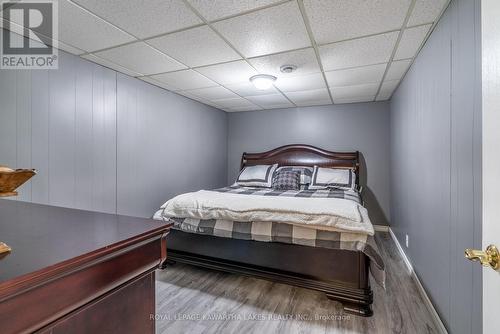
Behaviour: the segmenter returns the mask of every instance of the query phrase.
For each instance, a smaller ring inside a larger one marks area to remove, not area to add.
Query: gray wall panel
[[[421,281],[449,330],[454,333],[480,333],[481,325],[477,309],[481,296],[481,285],[477,278],[480,268],[476,268],[462,257],[464,249],[471,246],[482,247],[475,236],[480,232],[480,213],[476,210],[478,199],[477,187],[480,187],[480,161],[475,150],[480,149],[480,125],[480,108],[477,91],[480,86],[480,67],[477,59],[480,52],[477,39],[477,31],[480,25],[477,15],[478,1],[457,1],[452,2],[395,94],[391,102],[391,195],[391,226],[401,244],[405,245],[405,234],[410,235],[409,247],[405,249]]]
[[[75,183],[75,130],[76,126],[75,121],[75,58],[66,54],[59,55],[59,70],[49,72],[49,83],[50,87],[49,98],[50,107],[49,128],[49,178],[50,182],[49,191],[50,204],[68,207],[74,207],[75,203],[75,192],[76,188]]]
[[[38,171],[38,175],[30,181],[32,188],[32,201],[38,203],[45,204],[49,203],[49,120],[49,74],[47,70],[39,70],[31,72],[32,78],[31,84],[32,88],[31,102],[32,104],[32,118],[31,137],[32,141],[31,146],[31,152],[32,160],[30,166],[35,166]]]
[[[226,178],[227,145],[227,128],[226,113],[185,98],[123,75],[118,75],[117,87],[118,101],[118,213],[139,216],[149,216],[167,199],[184,192],[224,186]]]
[[[399,122],[391,126],[394,132],[390,143],[400,148],[392,153],[392,158],[397,168],[391,168],[398,173],[397,179],[393,180],[392,205],[396,214],[391,218],[393,229],[404,245],[404,233],[410,236],[410,252],[417,252],[419,256],[411,259],[424,283],[430,281],[449,282],[450,263],[449,265],[450,190],[450,65],[442,66],[449,63],[450,51],[450,28],[446,25],[439,25],[417,59],[409,74],[398,90],[407,92],[408,100],[403,100],[401,106],[396,107],[399,101],[396,97],[391,105],[401,111]],[[449,284],[443,285],[430,284],[425,287],[437,302],[445,318],[449,316],[450,303],[449,296]],[[433,247],[421,246],[425,242]],[[400,221],[404,226],[398,226]]]
[[[83,209],[92,209],[93,182],[89,182],[93,177],[93,104],[94,96],[93,85],[94,67],[91,63],[85,62],[79,62],[76,67],[75,108],[75,121],[77,126],[75,128],[75,144],[77,148],[77,153],[75,156],[75,185],[78,190],[75,197],[75,207]]]
[[[451,89],[453,93],[451,101],[452,118],[451,135],[452,148],[451,153],[452,172],[451,176],[452,180],[451,197],[452,204],[451,211],[451,219],[453,223],[451,255],[451,277],[458,277],[462,279],[452,279],[450,287],[453,292],[450,296],[450,321],[454,328],[470,328],[470,332],[477,332],[474,314],[471,310],[473,303],[463,302],[477,300],[474,295],[482,292],[473,285],[474,268],[464,260],[462,252],[466,248],[470,248],[474,243],[475,226],[481,219],[474,207],[475,187],[482,185],[475,180],[474,175],[479,173],[477,162],[474,157],[477,144],[474,132],[475,120],[481,111],[476,101],[481,99],[474,90],[474,85],[481,85],[474,72],[480,72],[476,58],[479,58],[480,52],[475,43],[476,34],[479,29],[479,22],[475,16],[475,1],[461,1],[453,4],[450,8],[452,16],[452,72]]]
[[[297,143],[308,144],[331,150],[346,151],[358,150],[362,153],[361,182],[365,189],[364,196],[373,223],[383,225],[388,223],[390,197],[389,188],[389,103],[380,103],[368,103],[324,106],[262,111],[263,112],[246,112],[229,114],[228,165],[228,183],[233,183],[239,170],[241,156],[243,152],[262,152],[283,145]]]
[[[138,147],[137,114],[137,91],[135,85],[125,83],[119,85],[120,97],[117,101],[117,108],[119,112],[117,116],[117,137],[120,138],[117,148],[117,163],[119,167],[117,171],[117,183],[118,187],[117,196],[118,211],[122,214],[132,213],[138,211],[138,203],[129,201],[130,194],[139,189],[139,181],[137,170],[137,165],[134,153],[138,151]],[[127,207],[121,207],[120,204],[128,201]]]
[[[16,113],[17,117],[16,124],[16,162],[18,166],[31,166],[31,99],[31,72],[27,71],[22,71],[17,73],[16,92]],[[31,184],[28,184],[19,191],[19,199],[26,201],[31,201]]]
[[[92,130],[92,160],[93,166],[92,189],[92,209],[97,211],[116,212],[116,107],[116,72],[100,67],[94,67],[93,76],[93,97]]]
[[[0,117],[0,155],[2,158],[0,164],[12,166],[17,166],[17,124],[17,100],[16,96],[17,86],[17,73],[14,71],[0,70],[0,106],[1,110]]]

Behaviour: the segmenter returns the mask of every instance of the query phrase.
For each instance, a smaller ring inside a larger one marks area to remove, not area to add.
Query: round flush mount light
[[[283,65],[280,67],[280,71],[283,73],[291,73],[297,69],[297,67],[298,66],[294,65],[286,64],[288,65]]]
[[[270,88],[274,82],[277,78],[275,76],[265,74],[261,74],[257,75],[251,76],[249,80],[253,83],[256,88],[260,90],[264,90]]]

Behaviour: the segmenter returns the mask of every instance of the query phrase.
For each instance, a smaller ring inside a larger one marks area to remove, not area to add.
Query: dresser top
[[[0,288],[4,282],[40,271],[46,271],[56,266],[107,248],[120,246],[129,242],[140,242],[141,238],[145,238],[168,231],[170,225],[150,219],[139,218],[42,205],[4,199],[0,199],[0,241],[5,243],[12,248],[12,252],[0,259]]]

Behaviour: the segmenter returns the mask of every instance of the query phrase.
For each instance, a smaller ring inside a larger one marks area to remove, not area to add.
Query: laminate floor
[[[372,281],[372,288],[374,292],[373,317],[367,318],[342,313],[342,309],[339,303],[327,299],[323,293],[279,283],[185,265],[177,264],[157,273],[156,294],[157,313],[156,322],[157,333],[257,333],[261,334],[276,333],[439,333],[420,295],[414,282],[409,275],[393,241],[388,233],[377,232],[376,240],[386,264],[386,291]]]

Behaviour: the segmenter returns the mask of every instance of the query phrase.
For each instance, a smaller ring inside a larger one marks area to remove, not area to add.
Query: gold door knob
[[[482,265],[486,267],[490,267],[495,270],[500,269],[500,254],[496,246],[490,244],[485,251],[470,249],[465,249],[465,257],[472,261],[479,261]]]

